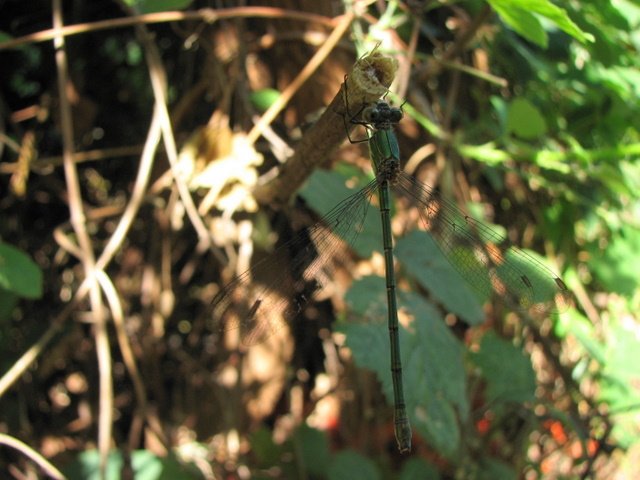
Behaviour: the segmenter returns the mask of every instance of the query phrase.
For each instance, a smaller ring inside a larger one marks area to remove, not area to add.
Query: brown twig
[[[155,101],[155,109],[158,114],[166,154],[173,173],[174,181],[187,215],[198,235],[199,241],[198,250],[207,248],[221,260],[224,258],[217,248],[202,218],[199,214],[185,180],[178,172],[178,152],[167,105],[166,82],[166,76],[159,51],[153,41],[152,36],[144,24],[140,24],[135,26],[138,38],[143,48],[148,65],[150,79]]]
[[[19,451],[40,466],[45,473],[50,477],[56,480],[63,480],[67,478],[62,473],[40,454],[27,445],[15,438],[5,434],[0,434],[0,444],[2,444],[13,448]]]
[[[70,218],[74,231],[77,236],[85,276],[91,278],[89,293],[91,309],[95,323],[95,338],[99,369],[99,414],[98,443],[100,454],[100,470],[104,475],[110,445],[113,421],[113,392],[110,347],[106,329],[106,318],[99,284],[95,275],[97,270],[92,241],[86,226],[82,197],[76,164],[72,159],[74,148],[74,135],[68,90],[70,83],[64,37],[56,36],[54,42],[58,79],[63,146],[64,169],[69,201]],[[58,29],[63,25],[62,0],[53,0],[53,25]]]
[[[333,19],[320,15],[270,7],[237,7],[217,10],[206,8],[195,11],[175,11],[154,13],[80,24],[46,30],[31,34],[8,41],[0,43],[0,51],[24,45],[51,40],[57,37],[64,37],[78,34],[141,24],[162,23],[180,21],[201,20],[211,24],[219,20],[242,17],[277,18],[286,18],[322,24],[332,28],[335,24]]]
[[[356,126],[347,122],[347,129],[342,115],[347,111],[345,99],[352,109],[377,100],[386,93],[394,78],[397,68],[397,61],[379,52],[375,51],[357,61],[346,79],[347,89],[344,84],[317,122],[305,135],[299,143],[294,154],[285,165],[277,178],[265,185],[256,188],[254,194],[259,203],[268,203],[272,201],[286,202],[317,166],[321,164],[333,150],[345,141],[347,134]]]
[[[142,146],[138,145],[117,147],[79,152],[74,152],[71,160],[75,163],[80,163],[98,161],[124,156],[133,156],[140,155],[142,151]],[[63,156],[51,156],[37,159],[29,162],[29,170],[39,174],[51,173],[55,167],[63,165]],[[13,174],[19,170],[20,166],[16,163],[0,163],[0,175],[5,174]],[[42,172],[46,170],[46,173]]]

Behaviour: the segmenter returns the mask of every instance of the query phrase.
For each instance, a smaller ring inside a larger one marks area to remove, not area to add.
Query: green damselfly
[[[216,328],[221,331],[239,328],[242,341],[247,345],[261,343],[286,324],[292,322],[317,293],[331,282],[336,263],[346,255],[346,245],[352,244],[360,231],[373,194],[377,192],[381,216],[386,278],[391,357],[391,370],[394,393],[394,418],[396,439],[401,452],[411,451],[411,435],[402,382],[402,364],[399,346],[396,289],[390,211],[390,190],[409,200],[416,207],[425,229],[454,268],[472,285],[489,296],[496,296],[509,307],[516,310],[535,310],[542,314],[559,313],[569,307],[570,293],[561,279],[535,259],[486,226],[472,218],[437,192],[401,170],[399,146],[392,127],[404,117],[401,109],[391,107],[382,99],[372,104],[363,106],[356,114],[341,114],[351,122],[364,125],[368,132],[368,142],[376,179],[339,204],[318,223],[306,229],[275,251],[273,255],[259,263],[223,288],[213,299],[211,317]],[[291,275],[278,274],[278,268],[288,263]],[[263,283],[254,283],[255,278],[267,280]]]

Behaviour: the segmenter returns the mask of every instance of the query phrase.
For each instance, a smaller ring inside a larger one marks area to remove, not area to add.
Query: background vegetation
[[[0,1],[0,359],[0,469],[15,478],[134,478],[416,478],[631,478],[638,475],[640,384],[640,294],[640,140],[638,129],[640,3],[631,0],[552,3],[546,0],[390,1],[234,1],[46,2]],[[331,102],[355,59],[376,47],[399,61],[399,73],[388,97],[406,112],[398,131],[405,169],[549,264],[573,291],[575,303],[565,314],[543,319],[529,319],[472,293],[420,231],[410,231],[411,211],[395,209],[405,382],[414,434],[412,453],[399,455],[393,435],[379,231],[366,228],[328,290],[300,314],[300,321],[251,349],[238,346],[233,334],[211,330],[207,307],[220,287],[337,204],[371,175],[366,148],[346,143],[285,203],[253,198],[252,190],[273,178],[318,112]],[[279,98],[283,107],[258,129],[256,122]],[[74,25],[55,39],[51,27]]]

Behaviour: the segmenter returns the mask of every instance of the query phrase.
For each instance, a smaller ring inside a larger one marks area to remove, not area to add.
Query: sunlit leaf
[[[395,250],[396,255],[406,272],[413,277],[436,298],[444,305],[447,310],[461,317],[472,326],[483,322],[485,318],[481,303],[478,299],[478,294],[461,276],[452,266],[426,232],[415,231],[410,234],[398,240]]]
[[[279,98],[280,94],[278,90],[266,88],[261,90],[251,93],[249,97],[250,102],[260,111],[265,111]]]
[[[609,291],[614,291],[626,295],[632,295],[640,283],[640,258],[637,253],[640,249],[640,230],[629,226],[623,228],[612,237],[601,255],[593,255],[588,262],[591,268],[597,275],[600,281],[604,283]]]
[[[544,48],[548,45],[547,35],[539,21],[533,14],[537,14],[551,21],[559,28],[580,41],[585,42],[593,41],[592,35],[584,32],[569,18],[566,11],[547,0],[488,0],[490,5],[499,13],[506,23],[522,36]]]
[[[517,98],[510,103],[507,116],[506,125],[507,131],[513,133],[519,137],[525,139],[534,139],[544,134],[547,128],[544,118],[536,107],[524,98]]]
[[[351,450],[345,450],[336,454],[330,463],[327,476],[328,480],[377,480],[382,478],[380,472],[373,461],[361,454]]]
[[[177,10],[181,10],[191,4],[193,0],[123,0],[129,5],[135,9],[138,13],[145,14]]]
[[[407,327],[400,326],[400,349],[404,368],[405,396],[412,428],[427,440],[445,456],[452,457],[458,449],[460,440],[459,419],[468,416],[468,406],[466,396],[466,376],[462,360],[462,347],[451,333],[434,307],[415,294],[400,291],[399,298],[403,319],[405,314],[413,319]],[[373,283],[374,276],[354,283],[344,300],[350,305],[355,305],[368,324],[357,322],[342,324],[339,329],[347,336],[346,346],[351,348],[356,365],[375,371],[382,384],[382,389],[390,405],[393,405],[393,389],[390,372],[390,357],[389,334],[387,324],[386,294],[383,279]]]
[[[606,340],[607,353],[602,374],[599,399],[606,404],[615,417],[616,421],[613,433],[622,446],[628,447],[640,441],[640,435],[637,428],[638,421],[637,417],[640,412],[640,363],[630,360],[635,359],[640,348],[640,340],[638,336],[638,329],[637,325],[631,330],[622,326],[615,326],[611,331]]]

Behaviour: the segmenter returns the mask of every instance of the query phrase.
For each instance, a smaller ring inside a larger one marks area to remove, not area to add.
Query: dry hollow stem
[[[259,203],[268,203],[274,200],[285,203],[308,177],[315,168],[324,162],[328,155],[346,140],[345,123],[341,114],[347,112],[345,101],[345,83],[317,122],[305,135],[299,143],[294,154],[283,167],[278,177],[264,186],[256,188],[254,194]],[[358,60],[346,78],[346,95],[348,104],[351,111],[358,109],[364,104],[376,101],[387,92],[396,74],[397,63],[395,59],[375,51],[369,55]],[[356,126],[347,122],[349,133]]]

